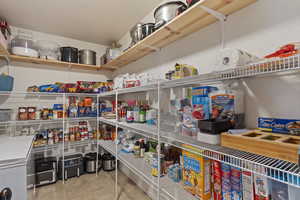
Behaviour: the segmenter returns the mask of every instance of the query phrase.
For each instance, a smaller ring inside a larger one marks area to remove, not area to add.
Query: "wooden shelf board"
[[[175,18],[170,22],[155,32],[126,51],[121,55],[117,58],[102,66],[109,67],[122,67],[139,59],[149,54],[154,51],[153,47],[156,48],[161,48],[166,46],[173,42],[178,40],[207,26],[217,21],[217,19],[202,9],[201,6],[202,5],[207,7],[218,11],[226,15],[231,14],[257,1],[258,0],[208,0],[204,2],[199,2],[185,12]]]
[[[49,60],[38,58],[29,57],[13,55],[10,55],[9,57],[12,61],[30,63],[36,64],[40,64],[54,66],[65,68],[68,68],[80,70],[86,70],[93,71],[108,70],[112,71],[115,69],[111,67],[100,66],[90,65],[83,64],[71,63],[54,60]]]

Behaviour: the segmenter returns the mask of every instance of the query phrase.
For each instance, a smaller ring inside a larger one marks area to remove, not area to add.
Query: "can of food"
[[[164,167],[165,156],[161,154],[160,157],[160,173],[159,171],[158,166],[159,160],[158,162],[159,157],[158,159],[158,154],[155,154],[152,161],[152,165],[151,172],[152,176],[158,177],[159,175],[159,173],[161,177],[165,174],[163,173],[164,171],[163,167]]]

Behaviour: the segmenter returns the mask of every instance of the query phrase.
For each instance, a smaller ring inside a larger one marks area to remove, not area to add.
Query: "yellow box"
[[[185,150],[182,152],[183,166],[183,187],[188,191],[194,195],[198,196],[201,200],[210,200],[211,196],[211,160],[203,157],[195,153],[190,152],[190,151]],[[195,152],[197,152],[202,153],[203,151],[188,145],[182,145],[187,149],[189,149]]]

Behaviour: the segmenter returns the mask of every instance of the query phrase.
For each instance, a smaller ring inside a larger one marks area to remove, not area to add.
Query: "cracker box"
[[[243,193],[243,200],[254,200],[254,193],[253,178],[252,173],[248,171],[242,171],[242,177]]]
[[[203,200],[210,200],[211,196],[211,175],[210,171],[211,167],[211,161],[201,156],[186,150],[185,149],[182,153],[183,159],[183,183],[184,189]],[[190,149],[193,151],[201,153],[202,151],[196,148],[192,147],[188,145],[183,145],[185,148]]]

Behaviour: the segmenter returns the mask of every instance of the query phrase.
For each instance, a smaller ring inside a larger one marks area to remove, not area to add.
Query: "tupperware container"
[[[59,51],[59,46],[56,42],[44,40],[39,40],[38,42],[37,40],[37,45],[39,53],[40,58],[44,59],[55,60],[59,60],[60,50]]]
[[[16,55],[32,57],[38,57],[38,49],[33,39],[32,33],[19,31],[17,36],[11,41],[11,53]]]

